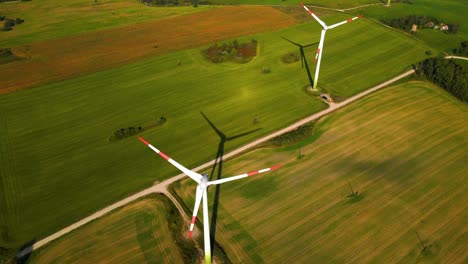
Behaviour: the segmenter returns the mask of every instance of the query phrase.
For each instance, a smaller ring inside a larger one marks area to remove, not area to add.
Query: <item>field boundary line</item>
[[[62,229],[55,233],[36,242],[32,245],[25,248],[17,253],[16,257],[21,258],[40,248],[46,244],[82,226],[105,215],[110,212],[147,195],[154,193],[161,193],[167,195],[167,187],[174,182],[180,180],[186,176],[182,173],[152,186],[110,205],[71,225]],[[357,100],[383,88],[393,83],[414,73],[414,68],[395,77],[347,99],[343,102],[331,104],[329,108],[302,119],[282,129],[247,144],[232,151],[223,156],[224,161],[273,138],[295,129],[298,127],[327,115]],[[194,171],[199,171],[211,166],[216,160],[212,160],[192,169]],[[170,199],[180,211],[181,206],[178,204],[177,200]],[[185,219],[184,215],[181,216]]]

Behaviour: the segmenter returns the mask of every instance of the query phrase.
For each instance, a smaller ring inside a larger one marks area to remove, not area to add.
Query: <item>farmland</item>
[[[183,16],[177,16],[134,25],[105,30],[96,31],[71,37],[57,39],[34,43],[24,46],[16,47],[13,51],[29,59],[10,64],[0,65],[0,92],[4,93],[26,88],[53,81],[62,80],[126,64],[149,57],[208,44],[225,39],[287,27],[295,24],[295,20],[286,14],[270,7],[225,7]],[[219,17],[231,22],[229,25],[220,26]],[[263,16],[257,16],[260,12]]]
[[[317,6],[333,8],[341,9],[342,8],[349,8],[369,4],[375,4],[382,3],[378,0],[346,0],[336,1],[318,0],[313,1],[304,1],[305,4],[309,4]],[[296,2],[289,0],[209,0],[210,3],[217,4],[224,4],[245,5],[296,5],[300,2]]]
[[[167,217],[181,217],[176,214],[169,214],[167,210],[171,209],[168,200],[160,196],[152,196],[133,203],[108,215],[104,218],[91,223],[84,227],[49,245],[46,250],[40,250],[33,255],[29,263],[111,263],[183,263],[183,257],[174,241],[169,224],[175,220]]]
[[[415,36],[433,47],[451,54],[453,48],[459,47],[459,43],[468,39],[468,19],[465,13],[468,7],[467,1],[447,0],[417,0],[413,4],[393,3],[390,8],[385,8],[378,6],[372,6],[363,8],[352,12],[358,12],[370,17],[377,19],[382,19],[397,18],[409,15],[426,16],[434,17],[447,24],[451,23],[460,25],[459,33],[453,34],[449,34],[433,29],[420,29]]]
[[[11,31],[5,32],[0,32],[0,48],[7,47],[21,46],[35,42],[79,35],[85,33],[128,25],[136,25],[153,20],[200,12],[209,10],[214,8],[208,6],[200,7],[196,9],[192,7],[180,7],[176,8],[172,7],[150,8],[136,1],[108,0],[89,1],[83,0],[69,0],[65,2],[59,3],[55,0],[40,0],[42,1],[17,2],[1,4],[0,14],[13,18],[19,17],[25,20],[25,24],[18,27]]]
[[[254,37],[258,42],[259,48],[257,57],[247,64],[229,64],[218,65],[207,62],[201,55],[201,47],[163,54],[130,64],[18,92],[0,96],[0,165],[2,177],[1,216],[5,234],[3,244],[11,246],[18,246],[31,239],[45,236],[116,200],[175,174],[178,172],[149,152],[134,137],[115,142],[106,141],[117,128],[133,126],[151,127],[162,116],[168,120],[163,126],[153,128],[142,133],[148,140],[189,168],[212,159],[216,154],[218,139],[199,112],[202,111],[228,136],[254,130],[251,134],[226,143],[227,151],[325,108],[321,101],[306,94],[303,89],[307,81],[306,73],[300,72],[300,63],[284,65],[280,59],[285,53],[297,50],[278,36],[283,36],[302,42],[318,40],[319,27],[313,22],[271,32],[242,37],[239,41],[249,41]],[[335,94],[349,96],[400,73],[425,56],[424,52],[428,48],[416,41],[400,37],[400,33],[388,30],[366,19],[349,25],[349,35],[343,30],[335,30],[327,35],[321,79],[324,86]],[[352,27],[366,29],[368,36],[352,37],[356,33]],[[345,15],[325,17],[327,22],[342,21]],[[369,43],[376,36],[389,42]],[[269,67],[272,73],[262,74],[261,67]],[[355,49],[366,44],[368,49]],[[337,41],[338,37],[352,41]],[[306,54],[311,54],[314,48],[310,48]],[[35,221],[24,224],[29,218]],[[366,71],[355,70],[363,67]],[[177,66],[179,59],[183,64]]]
[[[468,107],[430,83],[414,81],[385,89],[328,116],[315,124],[315,135],[297,144],[281,148],[260,149],[224,163],[223,177],[281,162],[286,165],[280,170],[223,186],[220,192],[216,239],[221,243],[231,260],[236,263],[306,262],[311,259],[321,263],[412,263],[416,261],[463,263],[468,256],[466,221],[468,216],[466,167],[468,131],[466,127]],[[192,182],[186,180],[175,185],[177,193],[181,195],[188,206],[192,204],[194,191]],[[350,191],[347,180],[359,194],[358,198],[349,198]],[[424,255],[416,232],[430,249]],[[299,147],[300,145],[305,156],[298,160]]]

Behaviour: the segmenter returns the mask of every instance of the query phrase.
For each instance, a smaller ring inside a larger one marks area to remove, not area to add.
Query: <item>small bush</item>
[[[268,67],[262,67],[262,72],[263,74],[267,74],[271,73],[271,69]]]
[[[289,53],[285,55],[282,58],[282,60],[283,62],[288,64],[296,62],[300,60],[300,55],[299,55],[296,53]]]

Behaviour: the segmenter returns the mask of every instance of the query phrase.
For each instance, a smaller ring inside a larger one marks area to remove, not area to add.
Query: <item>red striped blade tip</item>
[[[253,171],[255,172],[251,172],[247,173],[247,176],[250,176],[254,175],[259,174],[259,171]]]
[[[362,13],[361,15],[358,15],[358,18],[362,18],[363,17]]]
[[[190,238],[192,237],[192,231],[189,232],[187,237]]]
[[[150,145],[146,140],[141,137],[138,137],[138,139],[146,145],[148,145],[146,146]]]
[[[282,164],[280,164],[270,167],[270,170],[274,170],[279,168],[283,166]]]

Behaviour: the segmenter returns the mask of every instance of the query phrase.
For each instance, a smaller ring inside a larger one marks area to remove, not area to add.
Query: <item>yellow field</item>
[[[183,263],[183,258],[171,234],[167,224],[174,219],[168,219],[166,204],[158,197],[154,196],[133,203],[85,226],[54,242],[33,254],[30,263],[65,263],[69,264],[74,263]]]
[[[372,95],[323,119],[316,125],[315,138],[307,139],[300,143],[305,156],[298,160],[298,145],[281,148],[257,150],[241,157],[224,163],[223,173],[224,177],[260,168],[280,162],[287,165],[274,172],[222,185],[220,196],[216,238],[234,263],[410,263],[421,261],[440,263],[466,263],[468,256],[468,203],[468,168],[465,164],[468,160],[468,107],[431,84],[422,82],[411,82],[391,87]],[[190,207],[193,201],[194,185],[185,180],[176,190]],[[349,199],[350,190],[346,178],[352,183],[354,189],[360,193],[359,198]],[[416,231],[430,249],[424,256]],[[213,195],[214,188],[208,191]]]

